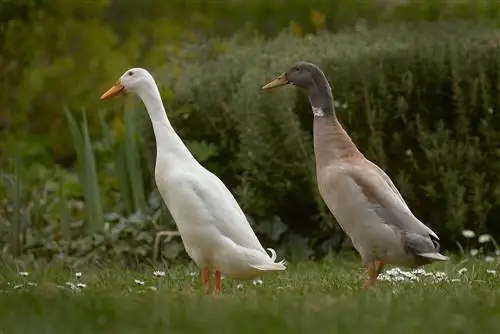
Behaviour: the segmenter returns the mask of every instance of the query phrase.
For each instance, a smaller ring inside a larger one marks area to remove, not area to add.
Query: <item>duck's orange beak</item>
[[[260,88],[263,90],[269,89],[277,87],[291,83],[286,79],[285,73],[283,73],[275,79]]]
[[[100,98],[102,100],[107,99],[119,94],[119,93],[123,92],[125,88],[122,84],[118,83],[117,83],[104,93]]]

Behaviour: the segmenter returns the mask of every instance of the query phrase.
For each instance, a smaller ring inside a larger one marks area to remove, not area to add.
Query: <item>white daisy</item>
[[[463,229],[462,234],[465,238],[474,238],[475,236],[475,235],[474,231],[470,230],[464,230]]]
[[[486,243],[491,241],[491,235],[487,234],[483,234],[478,237],[478,242],[481,243]]]

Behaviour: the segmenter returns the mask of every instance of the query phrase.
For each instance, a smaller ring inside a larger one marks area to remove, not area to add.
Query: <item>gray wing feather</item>
[[[411,233],[403,232],[402,235],[407,252],[415,254],[434,253],[440,251],[435,246],[431,239],[415,233]]]
[[[352,178],[360,188],[370,205],[373,211],[386,223],[406,232],[411,232],[425,236],[429,236],[435,240],[439,240],[438,236],[427,226],[424,224],[413,215],[399,193],[394,192],[392,188],[381,175],[383,171],[371,168],[366,169],[354,168],[349,171]]]

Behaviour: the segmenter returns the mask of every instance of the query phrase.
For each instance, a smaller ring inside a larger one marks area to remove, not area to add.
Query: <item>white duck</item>
[[[234,279],[247,280],[261,276],[264,272],[271,271],[286,270],[285,261],[276,262],[276,252],[268,247],[271,257],[264,249],[256,236],[239,205],[231,193],[218,177],[203,167],[193,156],[174,130],[167,117],[155,80],[147,70],[140,68],[134,68],[126,71],[120,78],[118,82],[102,95],[100,99],[106,99],[125,91],[137,94],[142,100],[146,107],[152,123],[156,140],[157,152],[155,171],[155,180],[160,193],[175,221],[187,253],[202,270],[202,281],[208,293],[210,282],[210,269],[215,269],[215,290],[220,293],[221,285],[221,274]]]

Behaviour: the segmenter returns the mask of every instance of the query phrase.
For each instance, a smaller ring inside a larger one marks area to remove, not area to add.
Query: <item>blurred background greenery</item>
[[[154,163],[155,145],[147,115],[140,101],[131,97],[103,103],[98,97],[129,67],[144,67],[152,72],[160,87],[170,120],[199,161],[221,178],[235,194],[264,245],[277,248],[289,260],[324,257],[352,248],[324,205],[316,189],[311,139],[312,120],[306,97],[291,88],[265,94],[259,91],[260,85],[298,60],[309,60],[323,66],[333,86],[339,117],[365,155],[383,167],[393,179],[418,217],[436,230],[448,250],[460,252],[464,229],[500,236],[497,220],[500,215],[500,137],[498,133],[500,97],[500,5],[497,1],[317,0],[168,0],[100,0],[86,1],[0,0],[0,243],[3,255],[26,261],[56,260],[74,264],[115,261],[130,265],[153,259],[153,242],[157,231],[176,229],[151,179]],[[186,257],[179,239],[161,241],[160,258],[177,261]],[[484,254],[494,250],[496,245],[480,244]]]

